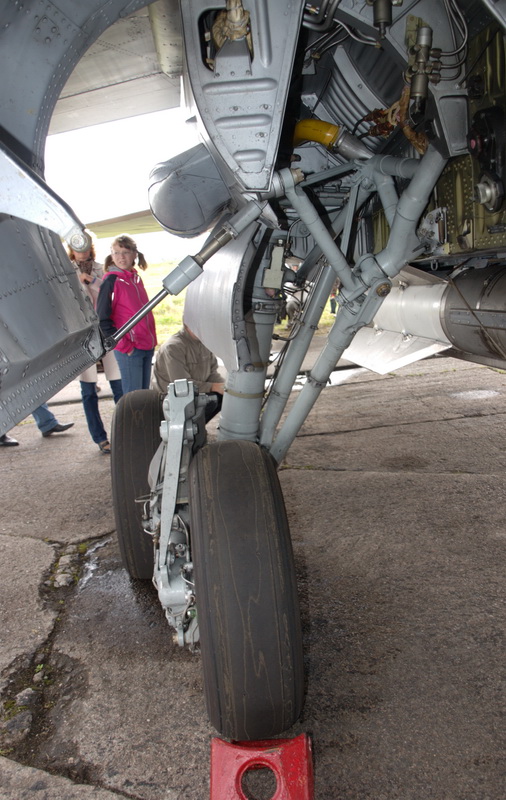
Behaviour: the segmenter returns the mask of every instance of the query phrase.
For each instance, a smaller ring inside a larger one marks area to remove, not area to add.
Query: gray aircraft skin
[[[188,240],[188,255],[164,281],[155,302],[186,289],[185,322],[224,362],[228,375],[217,442],[207,443],[203,415],[204,401],[186,381],[171,385],[164,400],[147,392],[128,396],[118,408],[113,435],[113,496],[123,563],[134,578],[154,580],[169,623],[181,644],[201,648],[209,716],[221,734],[237,739],[266,738],[283,732],[298,718],[303,700],[302,648],[291,546],[276,471],[341,356],[382,373],[440,351],[502,369],[506,366],[505,44],[506,0],[324,0],[310,5],[303,0],[158,0],[147,7],[143,0],[89,0],[85,3],[5,0],[0,1],[2,147],[0,241],[2,260],[0,363],[0,433],[6,432],[117,343],[117,338],[105,342],[63,246],[86,249],[88,241],[76,214],[44,183],[44,147],[48,133],[177,105],[180,101],[199,134],[200,145],[153,168],[148,187],[152,215],[166,230]],[[337,280],[339,310],[316,364],[288,413],[287,401],[322,312]],[[304,295],[270,384],[265,388],[273,332],[281,305],[292,290]],[[192,250],[192,237],[210,232],[199,252]]]

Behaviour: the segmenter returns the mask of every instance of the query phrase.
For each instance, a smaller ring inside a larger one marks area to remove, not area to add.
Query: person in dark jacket
[[[97,303],[97,311],[102,331],[106,338],[112,335],[148,302],[148,297],[141,279],[134,267],[137,259],[140,270],[145,270],[148,266],[142,253],[138,252],[136,244],[132,238],[127,235],[121,235],[114,240],[111,247],[111,255],[107,257],[104,264],[106,273],[99,292]],[[123,393],[139,389],[149,388],[153,355],[157,343],[155,325],[153,314],[150,312],[119,341],[114,351],[121,374]]]

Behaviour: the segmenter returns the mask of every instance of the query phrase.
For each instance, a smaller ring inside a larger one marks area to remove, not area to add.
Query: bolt
[[[381,284],[376,288],[376,292],[379,297],[385,297],[390,293],[391,289],[391,288],[390,284],[386,283],[382,284]]]

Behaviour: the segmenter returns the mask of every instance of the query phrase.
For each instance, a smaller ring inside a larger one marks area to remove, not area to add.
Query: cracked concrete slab
[[[200,657],[180,648],[174,642],[154,589],[149,582],[133,582],[119,566],[117,543],[113,540],[97,553],[98,565],[90,580],[78,588],[68,604],[68,611],[55,637],[51,665],[56,677],[56,691],[46,695],[52,706],[46,717],[49,734],[38,746],[38,760],[55,770],[144,800],[182,800],[206,798],[210,740],[216,733],[207,720],[203,695]]]
[[[77,785],[70,780],[34,768],[21,765],[4,757],[0,757],[0,795],[3,800],[62,800],[113,800],[118,798],[118,794],[93,786]]]
[[[81,403],[54,406],[52,409],[61,423],[74,422],[74,427],[63,433],[44,438],[39,432],[31,415],[9,433],[21,443],[19,447],[2,448],[0,464],[0,478],[9,496],[0,521],[0,532],[32,537],[53,542],[71,543],[100,537],[115,530],[110,490],[110,458],[101,454],[89,435]],[[110,422],[114,407],[112,399],[105,398],[100,401],[100,410],[106,430],[110,430]],[[36,498],[36,502],[30,502],[29,498]]]
[[[19,669],[22,660],[27,667],[31,658],[45,641],[53,628],[57,613],[45,607],[39,595],[39,589],[45,574],[50,568],[54,560],[55,550],[51,545],[32,539],[15,536],[0,535],[0,691],[4,688],[6,677],[15,660]]]

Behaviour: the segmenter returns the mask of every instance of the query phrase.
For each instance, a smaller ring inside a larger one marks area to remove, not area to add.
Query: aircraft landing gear
[[[293,554],[285,507],[274,460],[266,449],[251,441],[236,439],[206,443],[204,418],[205,396],[194,394],[193,384],[183,380],[170,385],[165,401],[157,392],[140,391],[127,394],[116,407],[112,432],[112,485],[118,537],[123,564],[133,578],[153,579],[169,624],[176,630],[178,643],[194,648],[200,639],[205,695],[209,718],[221,735],[240,741],[271,738],[293,726],[301,712],[304,689],[302,638]]]

